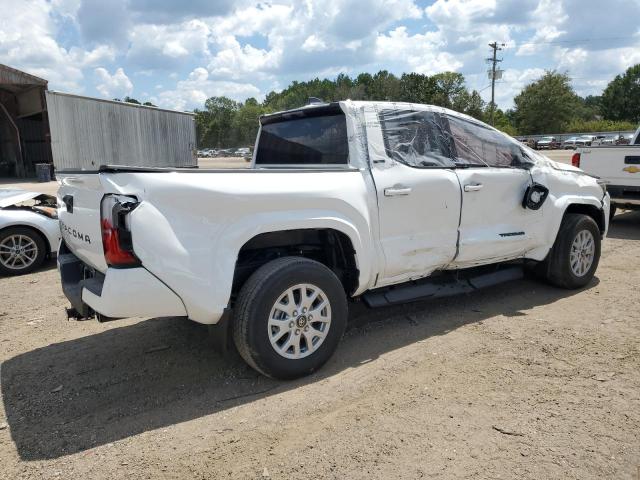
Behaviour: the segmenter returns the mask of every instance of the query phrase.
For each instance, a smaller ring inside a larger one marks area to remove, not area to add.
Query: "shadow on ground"
[[[324,368],[312,376],[292,382],[279,382],[261,376],[249,368],[236,356],[224,359],[213,350],[205,327],[182,319],[158,318],[108,330],[98,334],[51,345],[13,357],[2,364],[1,387],[9,427],[20,457],[26,460],[52,459],[129,437],[147,431],[194,419],[325,378],[349,368],[355,368],[385,353],[426,338],[445,334],[459,327],[501,314],[513,317],[513,321],[531,321],[521,311],[547,304],[578,292],[557,289],[526,279],[460,297],[371,310],[358,303],[352,305],[349,329],[336,354]],[[592,288],[599,282],[595,279],[588,288]]]
[[[608,237],[617,239],[630,240],[640,240],[640,211],[624,211],[624,212],[617,214],[610,223],[608,234]]]

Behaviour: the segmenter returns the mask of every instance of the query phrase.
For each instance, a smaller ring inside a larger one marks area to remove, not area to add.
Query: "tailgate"
[[[581,151],[580,168],[589,174],[599,177],[612,185],[631,186],[640,186],[640,146],[621,146],[615,147],[586,148]]]
[[[99,173],[90,173],[68,174],[61,173],[57,175],[61,182],[61,186],[58,191],[59,212],[58,212],[62,237],[68,248],[79,258],[87,264],[102,272],[106,272],[107,266],[104,256],[101,234],[100,217],[100,205],[104,194]]]

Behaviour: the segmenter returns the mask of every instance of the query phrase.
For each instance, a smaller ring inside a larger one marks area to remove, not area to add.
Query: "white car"
[[[7,275],[15,275],[28,273],[39,267],[46,258],[57,251],[60,240],[60,231],[57,216],[56,197],[38,192],[14,189],[0,189],[0,274]]]
[[[349,299],[359,299],[373,307],[462,293],[522,277],[523,267],[530,264],[546,281],[564,288],[578,288],[590,283],[599,262],[601,240],[607,233],[610,198],[601,184],[575,167],[551,161],[495,129],[468,116],[438,107],[404,103],[346,101],[305,107],[262,117],[251,168],[233,170],[173,169],[106,166],[94,171],[58,171],[62,244],[58,259],[64,292],[72,304],[70,316],[81,318],[97,315],[98,320],[134,316],[183,316],[204,324],[216,324],[222,342],[231,337],[243,358],[258,371],[276,378],[293,378],[315,371],[333,354],[347,323]]]

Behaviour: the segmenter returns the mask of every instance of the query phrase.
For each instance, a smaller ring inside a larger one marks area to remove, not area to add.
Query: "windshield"
[[[544,137],[539,141],[552,141],[553,139],[553,137]]]

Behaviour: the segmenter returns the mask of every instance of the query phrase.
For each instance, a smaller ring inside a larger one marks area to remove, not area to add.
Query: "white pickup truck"
[[[572,157],[572,164],[583,169],[586,173],[596,176],[606,183],[611,197],[611,218],[617,208],[632,210],[640,209],[640,128],[637,129],[629,145],[607,146],[596,146],[580,148]]]
[[[599,262],[601,240],[607,233],[610,200],[603,186],[577,168],[553,162],[473,118],[441,108],[414,104],[346,101],[312,106],[262,117],[251,168],[239,170],[170,169],[105,166],[96,171],[58,171],[62,243],[58,257],[63,289],[72,305],[69,315],[78,318],[97,316],[99,320],[135,316],[183,316],[204,324],[216,324],[223,339],[227,331],[243,358],[254,368],[271,377],[292,378],[310,373],[321,366],[335,350],[347,323],[348,299],[362,298],[371,307],[462,293],[521,277],[524,263],[532,264],[541,277],[562,288],[579,288],[590,282]]]

